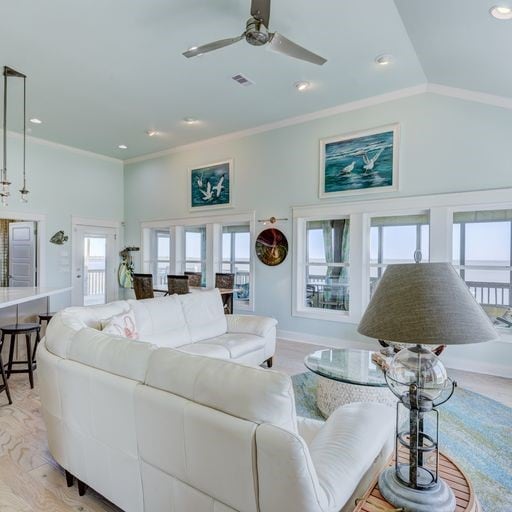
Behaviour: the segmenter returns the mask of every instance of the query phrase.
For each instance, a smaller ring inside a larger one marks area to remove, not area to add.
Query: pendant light
[[[22,202],[27,202],[29,192],[26,186],[26,75],[15,70],[7,66],[4,66],[4,91],[3,106],[4,110],[3,123],[3,167],[0,174],[0,201],[3,206],[7,206],[10,193],[9,187],[11,183],[8,181],[7,166],[7,108],[8,86],[8,77],[23,78],[23,185],[20,191]]]

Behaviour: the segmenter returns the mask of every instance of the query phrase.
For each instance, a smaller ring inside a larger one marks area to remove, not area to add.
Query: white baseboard
[[[282,330],[278,329],[277,334],[278,339],[303,343],[338,348],[351,348],[369,350],[377,350],[379,347],[377,343],[322,336],[292,331]],[[511,365],[499,364],[467,358],[462,358],[454,355],[450,356],[448,347],[446,352],[442,357],[443,362],[447,368],[451,368],[471,372],[497,376],[507,378],[511,378],[512,374],[512,369]],[[502,343],[504,351],[511,350],[511,343]],[[503,360],[512,360],[508,354]]]
[[[444,365],[449,369],[453,369],[501,377],[510,379],[512,375],[512,371],[511,364],[507,365],[492,363],[465,358],[454,357],[444,353],[441,357]],[[449,352],[449,347],[447,349]]]

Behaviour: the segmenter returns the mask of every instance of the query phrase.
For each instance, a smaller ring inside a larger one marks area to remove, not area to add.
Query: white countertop
[[[41,287],[0,287],[0,308],[4,308],[24,303],[62,293],[73,290],[71,287],[63,288]]]

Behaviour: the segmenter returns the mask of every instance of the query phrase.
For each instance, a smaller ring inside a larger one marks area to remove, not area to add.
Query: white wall
[[[401,179],[399,196],[407,196],[499,188],[512,186],[512,153],[509,148],[512,137],[512,110],[427,93],[358,110],[220,143],[210,144],[125,166],[125,242],[129,245],[140,245],[140,221],[192,216],[187,205],[187,167],[234,158],[234,212],[256,210],[256,218],[291,217],[291,206],[327,202],[318,200],[318,139],[396,122],[401,123],[400,173]],[[365,341],[356,331],[354,325],[292,317],[291,313],[292,273],[292,255],[279,267],[267,267],[257,261],[256,268],[255,304],[257,313],[274,316],[279,320],[280,329],[312,341],[321,337],[323,342],[342,345],[349,341]],[[471,364],[496,368],[501,365],[512,366],[512,344],[488,344],[482,347],[463,347],[452,364],[466,359]],[[293,245],[292,220],[279,225]],[[379,198],[376,194],[357,198]],[[395,197],[383,193],[381,197]]]
[[[18,214],[31,214],[44,215],[46,227],[45,239],[41,241],[46,250],[46,264],[40,271],[45,274],[47,287],[69,287],[71,282],[71,250],[72,244],[71,221],[72,216],[122,221],[124,215],[123,192],[123,166],[121,161],[102,157],[97,155],[31,138],[27,141],[27,187],[30,191],[29,202],[25,204],[20,202],[18,191],[21,187],[22,179],[21,159],[22,155],[22,139],[18,136],[8,136],[8,176],[11,183],[11,196],[8,207],[1,210],[2,215],[16,219]],[[45,300],[21,306],[20,310],[23,315],[47,310]],[[70,304],[70,293],[52,297],[51,304],[52,309],[58,309]],[[62,229],[70,240],[61,246],[48,242],[52,235]],[[2,316],[12,316],[12,310],[1,311]]]

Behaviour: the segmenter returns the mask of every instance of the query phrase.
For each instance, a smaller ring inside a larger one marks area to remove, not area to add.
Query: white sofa
[[[354,502],[386,462],[392,450],[394,410],[380,404],[351,404],[338,409],[325,423],[296,417],[292,380],[286,375],[259,367],[185,352],[106,334],[88,326],[75,331],[70,325],[82,325],[86,308],[80,311],[74,308],[54,317],[37,353],[41,401],[50,452],[62,467],[127,512],[333,512],[353,510]]]
[[[116,301],[106,305],[68,308],[62,311],[53,318],[48,330],[48,343],[51,351],[53,340],[57,340],[54,350],[57,355],[65,356],[67,345],[62,343],[62,338],[71,339],[75,332],[85,327],[98,329],[112,317],[132,309],[135,317],[138,340],[148,342],[161,347],[177,348],[187,352],[225,359],[231,359],[256,366],[266,361],[270,367],[275,350],[276,330],[277,321],[271,318],[251,315],[225,315],[221,297],[218,289],[205,291],[198,291],[184,295],[175,295],[143,300]]]

